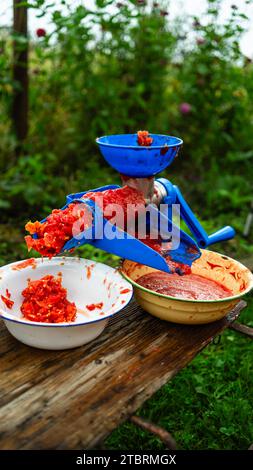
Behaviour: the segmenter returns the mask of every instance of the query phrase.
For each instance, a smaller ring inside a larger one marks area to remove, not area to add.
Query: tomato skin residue
[[[12,270],[16,270],[18,271],[26,268],[27,267],[32,267],[34,270],[36,267],[36,262],[35,258],[30,258],[32,259],[29,259],[19,263],[12,267]]]
[[[86,308],[90,311],[92,311],[96,309],[102,309],[103,307],[103,302],[101,302],[99,303],[86,305]]]
[[[189,274],[182,277],[177,274],[167,274],[163,272],[152,272],[142,276],[137,281],[138,284],[148,289],[161,294],[168,295],[173,297],[191,300],[214,300],[232,296],[234,294],[228,288],[210,279],[194,274]]]
[[[130,289],[128,288],[122,290],[121,289],[120,294],[125,294],[130,292]]]
[[[168,145],[164,145],[164,147],[160,150],[160,154],[163,155],[165,155],[167,152],[169,148]]]
[[[9,300],[11,298],[11,294],[8,289],[7,287],[6,290],[6,296]]]
[[[86,275],[87,279],[90,279],[91,277],[91,268],[92,267],[88,266],[86,268]]]
[[[209,261],[207,261],[207,263],[211,268],[212,269],[217,268],[215,267],[221,268],[221,266],[217,264],[214,264]]]
[[[24,298],[23,302],[21,306],[21,311],[26,319],[32,321],[48,323],[71,322],[75,321],[77,309],[74,302],[67,301],[67,293],[66,289],[62,287],[61,278],[55,278],[51,275],[47,275],[40,279],[28,282],[28,286],[23,290],[22,294]]]
[[[173,261],[168,256],[165,258],[168,266],[169,266],[171,273],[176,273],[181,276],[184,275],[189,275],[191,272],[191,267],[188,265]]]
[[[14,301],[11,300],[11,295],[8,289],[6,289],[5,296],[1,295],[1,298],[4,303],[8,309],[12,309],[13,305],[14,305]]]
[[[248,284],[244,281],[246,280],[242,280],[242,282],[240,286],[240,292],[242,292],[246,289],[247,285]]]

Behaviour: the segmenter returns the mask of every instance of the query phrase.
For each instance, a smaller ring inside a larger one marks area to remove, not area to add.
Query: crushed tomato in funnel
[[[75,321],[77,309],[75,303],[67,300],[67,293],[66,289],[62,287],[61,280],[60,278],[55,278],[51,275],[47,275],[40,279],[28,282],[28,286],[21,292],[24,298],[21,308],[21,312],[25,318],[31,321],[49,323],[71,322]]]
[[[154,138],[150,137],[149,132],[144,130],[145,131],[138,131],[137,134],[137,141],[138,145],[143,146],[150,146],[152,143]]]

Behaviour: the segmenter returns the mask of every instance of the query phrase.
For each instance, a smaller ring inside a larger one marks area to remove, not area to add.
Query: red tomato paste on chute
[[[143,243],[147,245],[151,248],[159,253],[165,258],[166,262],[170,269],[171,273],[176,273],[180,275],[190,274],[191,272],[191,267],[188,265],[174,261],[173,261],[168,253],[171,245],[170,242],[163,242],[161,238],[155,239],[151,238],[148,234],[145,239],[140,239]]]
[[[138,205],[145,205],[145,201],[142,194],[135,189],[125,185],[124,187],[100,192],[88,192],[82,197],[84,204],[82,205],[74,203],[71,204],[63,210],[59,209],[54,209],[50,215],[46,219],[44,223],[38,221],[34,222],[28,222],[25,227],[30,234],[25,239],[29,250],[33,248],[43,256],[51,257],[60,253],[65,243],[73,237],[73,225],[81,220],[82,222],[79,226],[79,231],[81,232],[90,226],[92,222],[92,214],[89,209],[85,205],[85,200],[89,199],[95,201],[103,212],[106,219],[111,220],[114,216],[113,205],[116,213],[116,205],[122,206],[123,211],[122,229],[124,227],[128,209],[128,205],[132,204],[132,209]],[[34,238],[30,235],[36,235],[38,238]]]
[[[180,276],[177,274],[169,274],[162,272],[152,272],[138,278],[136,282],[143,287],[158,293],[178,298],[181,298],[191,300],[215,300],[224,298],[233,295],[229,289],[222,285],[210,279],[192,273],[184,276]]]
[[[91,213],[88,208],[83,208],[79,211],[77,205],[73,203],[63,210],[59,209],[54,209],[51,214],[47,217],[46,221],[43,223],[37,221],[33,223],[32,222],[28,222],[25,227],[27,231],[31,234],[25,237],[28,249],[29,250],[32,248],[38,252],[43,256],[47,256],[52,257],[59,253],[64,245],[72,236],[73,224],[81,219],[85,221],[80,228],[81,231],[88,227],[91,222]],[[30,235],[36,235],[38,238],[34,238]]]
[[[126,224],[127,216],[135,218],[135,209],[145,208],[145,200],[141,192],[128,186],[111,190],[107,190],[99,192],[88,192],[82,197],[84,204],[79,210],[80,204],[73,203],[63,210],[57,209],[53,210],[44,223],[38,222],[27,222],[26,229],[31,235],[26,236],[25,239],[29,250],[32,248],[44,256],[52,257],[60,253],[65,243],[73,237],[73,225],[80,220],[82,221],[79,225],[80,232],[91,225],[92,221],[92,213],[85,206],[85,200],[89,199],[94,201],[100,208],[103,212],[104,217],[108,220],[111,220],[116,213],[117,206],[120,206],[123,210],[122,216],[122,221],[118,221],[117,226],[124,229]],[[186,265],[172,261],[169,256],[164,256],[164,249],[161,240],[152,240],[149,235],[145,239],[141,239],[141,241],[160,253],[166,260],[172,272],[177,272],[181,274],[188,274],[190,271],[190,267]],[[165,250],[166,252],[169,248],[169,243]],[[32,237],[35,233],[37,238]],[[115,206],[115,214],[114,213],[114,204]]]

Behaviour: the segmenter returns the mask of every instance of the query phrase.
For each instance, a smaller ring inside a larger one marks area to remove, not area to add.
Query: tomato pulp
[[[51,275],[48,275],[38,280],[28,281],[28,285],[22,292],[24,299],[20,309],[25,318],[31,321],[48,323],[71,322],[75,321],[77,311],[75,303],[67,300],[67,293],[66,289],[62,287],[61,281],[61,277],[56,278]]]
[[[181,298],[191,300],[215,300],[225,298],[233,295],[231,290],[217,282],[199,275],[191,273],[182,277],[177,274],[169,274],[162,272],[152,272],[138,278],[136,282],[141,286],[158,293],[178,298]]]

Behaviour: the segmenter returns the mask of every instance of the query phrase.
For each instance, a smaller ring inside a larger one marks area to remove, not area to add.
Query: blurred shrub
[[[94,187],[116,177],[105,166],[94,144],[95,136],[108,133],[133,132],[142,128],[155,132],[180,135],[185,143],[183,154],[167,173],[182,186],[185,193],[197,206],[201,197],[206,200],[203,218],[226,211],[246,212],[248,203],[252,197],[253,121],[253,69],[251,61],[243,57],[239,48],[239,40],[247,25],[247,18],[233,5],[228,20],[219,22],[220,0],[209,0],[206,15],[202,18],[180,18],[171,22],[166,8],[167,2],[157,1],[150,7],[143,2],[128,0],[117,2],[98,0],[94,11],[82,5],[75,7],[64,0],[61,12],[51,1],[35,0],[28,4],[37,8],[38,16],[43,17],[46,11],[52,14],[53,32],[43,31],[36,40],[31,40],[30,63],[30,133],[25,146],[24,155],[15,161],[9,123],[1,125],[0,166],[3,170],[1,184],[1,209],[8,215],[12,214],[12,205],[16,202],[21,213],[51,206],[62,200],[64,191]],[[7,117],[9,113],[13,86],[10,70],[10,33],[3,35],[4,46],[1,57],[2,65],[0,80],[2,95],[0,107],[2,114]]]
[[[196,197],[205,191],[210,210],[217,200],[219,212],[232,208],[237,209],[252,199],[253,118],[253,104],[252,100],[253,70],[252,63],[242,56],[239,45],[239,40],[244,30],[242,26],[245,16],[233,5],[230,18],[224,23],[219,22],[220,1],[209,1],[208,16],[209,20],[201,22],[195,17],[193,25],[196,38],[195,48],[188,50],[181,49],[180,74],[180,83],[177,94],[178,99],[190,105],[190,110],[174,117],[178,131],[184,137],[185,145],[185,157],[182,165],[186,167],[189,177],[196,178]]]
[[[98,10],[95,14],[84,6],[80,6],[66,13],[54,11],[52,16],[55,29],[53,33],[44,37],[33,49],[33,64],[31,74],[31,104],[33,117],[31,130],[30,141],[41,149],[41,145],[54,151],[68,170],[70,158],[71,165],[84,166],[88,155],[95,150],[94,140],[96,136],[108,133],[133,132],[142,127],[148,127],[158,132],[164,124],[168,111],[165,107],[161,106],[161,100],[166,90],[168,73],[167,66],[171,59],[172,47],[176,39],[170,31],[165,18],[157,9],[147,12],[142,7],[137,8],[134,1],[118,3],[109,15],[106,7],[111,1],[97,1]]]
[[[37,154],[20,156],[16,164],[9,167],[5,173],[3,173],[0,182],[0,207],[2,210],[6,209],[8,214],[17,218],[19,214],[30,213],[34,216],[38,212],[42,214],[54,206],[59,204],[61,194],[63,199],[62,191],[66,188],[65,180],[58,175],[54,175],[55,158],[53,154],[49,153],[45,154]]]

